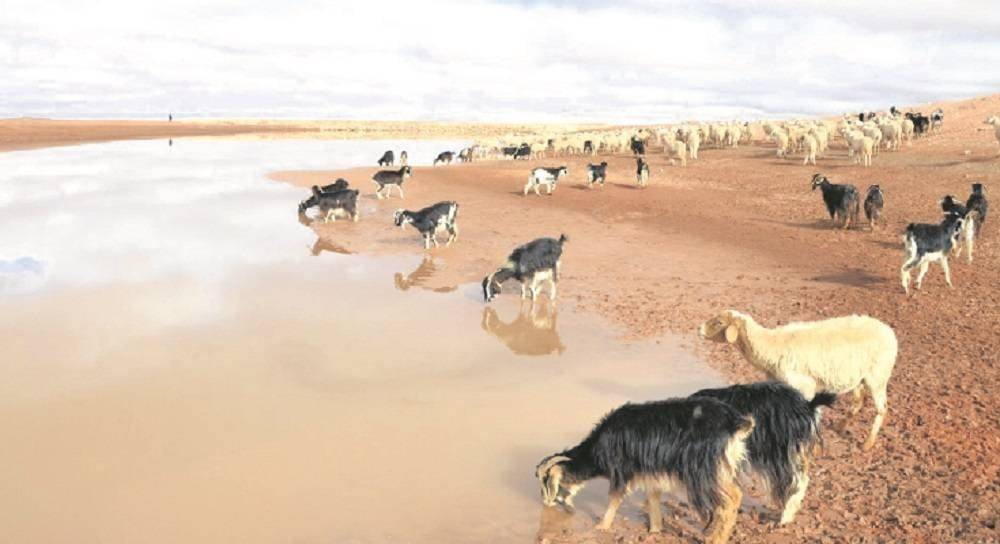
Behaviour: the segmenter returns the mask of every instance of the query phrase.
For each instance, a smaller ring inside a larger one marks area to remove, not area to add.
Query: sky
[[[0,117],[38,116],[67,118],[148,117],[234,117],[472,121],[641,123],[832,114],[1000,93],[1000,11],[989,1],[866,0],[618,1],[527,1],[429,0],[420,2],[227,0],[44,0],[0,0]]]

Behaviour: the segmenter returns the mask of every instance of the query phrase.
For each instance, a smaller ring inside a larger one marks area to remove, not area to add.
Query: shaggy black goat
[[[977,212],[975,219],[975,233],[978,237],[982,226],[985,222],[988,211],[988,202],[985,196],[982,183],[974,183],[972,186],[972,192],[966,202],[966,208]]]
[[[513,278],[520,282],[522,299],[527,298],[530,291],[532,301],[536,299],[540,282],[548,280],[550,287],[549,299],[555,300],[563,245],[568,239],[563,233],[558,239],[548,238],[540,238],[516,248],[509,256],[505,264],[483,279],[482,285],[485,301],[490,302],[501,293],[501,284],[508,279]]]
[[[517,149],[513,157],[515,159],[519,159],[526,160],[530,158],[532,153],[532,147],[526,143],[522,143]]]
[[[313,195],[307,202],[313,202],[303,209],[299,209],[303,214],[308,207],[317,206],[319,209],[319,217],[323,218],[324,222],[334,221],[339,217],[350,217],[353,221],[357,221],[359,217],[357,206],[357,200],[359,192],[356,190],[346,190],[331,192],[322,192],[317,186],[313,186]]]
[[[707,389],[696,392],[692,397],[711,397],[727,403],[743,415],[752,417],[757,424],[747,440],[747,468],[762,479],[769,490],[774,503],[781,511],[779,524],[790,523],[801,506],[809,482],[808,467],[813,448],[820,440],[819,418],[821,406],[831,406],[836,400],[836,394],[820,392],[809,402],[795,389],[779,382],[762,382],[717,389]]]
[[[433,167],[440,163],[443,164],[451,164],[454,159],[454,152],[446,151],[441,153],[435,158],[433,162]]]
[[[555,189],[558,181],[568,174],[568,169],[565,165],[558,167],[542,167],[533,169],[524,188],[524,195],[528,194],[529,190],[533,190],[535,194],[540,196],[539,187],[543,185],[547,187],[547,194],[551,195]]]
[[[618,508],[628,493],[641,487],[646,489],[651,533],[662,529],[660,502],[661,491],[681,490],[686,491],[687,501],[707,524],[706,542],[714,544],[725,543],[731,534],[742,495],[736,480],[736,474],[745,456],[746,440],[754,428],[754,418],[743,416],[728,404],[705,396],[637,404],[627,404],[606,415],[579,445],[543,459],[536,468],[536,476],[540,482],[543,503],[550,507],[560,502],[572,508],[573,496],[591,479],[602,477],[609,480],[609,504],[598,529],[609,530]]]
[[[905,293],[909,295],[910,269],[919,266],[919,272],[915,282],[916,289],[920,289],[924,277],[931,262],[938,261],[944,273],[947,286],[952,287],[948,262],[948,255],[958,242],[963,220],[958,214],[947,214],[940,224],[922,224],[912,223],[907,226],[903,239],[906,258],[901,269],[901,281]]]
[[[382,156],[377,163],[379,167],[393,166],[395,161],[394,154],[392,150],[387,150]]]
[[[822,192],[824,203],[833,222],[839,216],[842,221],[844,230],[850,227],[852,220],[856,222],[860,207],[860,199],[856,187],[850,184],[834,184],[821,174],[817,173],[813,176],[811,184],[813,190],[820,186]]]
[[[905,115],[906,118],[911,120],[914,126],[914,134],[919,136],[927,133],[930,127],[930,119],[919,112],[907,112]]]
[[[376,197],[380,199],[391,196],[391,187],[395,186],[399,190],[400,198],[404,198],[402,186],[406,179],[410,177],[411,171],[410,166],[402,166],[398,171],[390,170],[383,170],[376,172],[373,176],[372,180],[376,185]],[[383,197],[383,190],[386,193]]]
[[[606,179],[606,174],[607,162],[603,161],[597,165],[588,163],[587,167],[588,171],[588,187],[592,188],[595,183],[599,183],[601,188],[603,189]]]
[[[863,205],[865,214],[871,229],[874,229],[882,215],[884,204],[884,194],[878,184],[869,186],[867,195]]]
[[[636,179],[639,186],[643,188],[647,185],[649,177],[649,170],[648,163],[641,156],[636,158],[637,162]]]
[[[451,201],[443,201],[417,211],[412,211],[400,209],[395,212],[394,223],[397,227],[401,228],[410,223],[423,236],[425,249],[429,249],[432,243],[435,247],[439,246],[436,236],[438,232],[443,230],[449,233],[446,245],[449,245],[458,238],[458,229],[456,221],[458,210],[458,203]]]
[[[299,208],[299,212],[305,212],[307,209],[317,205],[315,194],[317,190],[323,193],[330,193],[345,190],[349,187],[349,182],[342,178],[338,178],[335,182],[321,187],[317,186],[313,186],[312,189],[313,194],[308,198],[300,203]]]

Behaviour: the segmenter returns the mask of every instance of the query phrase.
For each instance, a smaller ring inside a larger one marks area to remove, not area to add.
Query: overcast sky
[[[103,117],[164,117],[169,110],[180,116],[520,121],[640,122],[834,113],[1000,93],[1000,10],[993,1],[851,0],[833,2],[808,0],[684,2],[674,1],[379,1],[321,2],[262,0],[90,0],[0,0],[0,116]]]

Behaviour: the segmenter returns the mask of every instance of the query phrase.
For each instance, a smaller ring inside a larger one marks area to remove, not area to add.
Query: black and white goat
[[[882,215],[884,206],[884,194],[878,184],[869,186],[867,195],[864,202],[864,212],[869,224],[870,229],[874,230]]]
[[[437,232],[442,231],[447,231],[449,235],[445,246],[449,245],[458,238],[457,218],[458,204],[452,201],[443,201],[417,211],[412,211],[400,209],[395,212],[394,221],[395,226],[402,228],[409,223],[423,236],[425,249],[429,249],[433,242],[434,247],[438,247]]]
[[[439,154],[434,160],[432,165],[435,166],[439,164],[450,164],[453,162],[455,153],[450,151],[446,151]]]
[[[334,183],[323,186],[312,186],[312,194],[305,200],[302,201],[299,206],[299,213],[303,212],[312,207],[317,205],[315,193],[318,190],[323,193],[330,193],[345,190],[349,187],[349,182],[342,178],[338,178]]]
[[[758,477],[765,483],[774,503],[781,511],[779,525],[791,522],[801,506],[809,481],[808,468],[814,446],[820,442],[820,406],[832,406],[836,399],[836,394],[821,392],[811,400],[807,400],[795,389],[780,382],[763,382],[716,389],[707,389],[696,392],[692,397],[710,397],[724,402],[736,409],[741,415],[752,417],[756,424],[747,441],[747,455],[744,474]]]
[[[378,161],[377,163],[379,167],[393,166],[395,162],[394,152],[391,150],[387,150]]]
[[[583,154],[592,155],[596,153],[594,142],[591,140],[585,140],[583,144],[582,150]]]
[[[637,164],[636,177],[637,183],[641,188],[645,188],[648,183],[649,175],[649,168],[648,163],[640,156],[636,158]]]
[[[972,192],[966,202],[966,209],[977,212],[974,219],[975,227],[975,234],[978,236],[986,219],[988,211],[988,201],[985,197],[983,183],[974,183],[972,186]]]
[[[958,201],[951,195],[946,195],[940,202],[942,210],[946,216],[953,215],[960,217],[963,221],[959,231],[956,243],[952,249],[952,253],[957,256],[960,255],[963,245],[967,251],[967,259],[970,264],[973,261],[974,241],[979,214],[977,210],[969,208]]]
[[[313,196],[300,206],[300,213],[304,213],[309,208],[315,206],[319,208],[319,216],[325,222],[334,221],[339,217],[350,217],[353,221],[357,221],[359,217],[357,206],[357,202],[359,191],[350,189],[331,192],[322,192],[318,186],[313,186]]]
[[[812,189],[821,188],[823,199],[831,219],[835,222],[838,216],[843,223],[843,229],[849,229],[852,220],[856,222],[860,207],[860,199],[856,187],[850,184],[834,184],[821,174],[817,173],[813,176],[811,184]]]
[[[505,264],[483,279],[482,285],[485,302],[490,302],[501,293],[501,284],[511,278],[521,283],[521,298],[526,299],[529,295],[533,301],[537,298],[540,282],[547,281],[550,287],[549,298],[555,301],[560,264],[563,246],[568,239],[563,233],[558,239],[550,238],[540,238],[518,247],[509,256]]]
[[[630,150],[637,156],[645,156],[645,142],[638,136],[632,136],[630,140]]]
[[[626,404],[606,415],[580,444],[543,459],[536,468],[536,476],[540,482],[543,505],[550,506],[560,503],[572,508],[574,495],[591,479],[606,478],[609,482],[609,504],[597,529],[610,530],[619,506],[630,492],[643,487],[646,491],[651,533],[662,531],[660,500],[662,491],[684,491],[689,504],[707,524],[706,543],[718,544],[727,542],[735,524],[742,493],[736,479],[739,468],[745,458],[747,438],[755,427],[753,418],[744,416],[728,404],[709,397],[691,397],[639,404]]]
[[[603,190],[606,180],[606,174],[607,162],[603,161],[597,165],[588,163],[587,168],[587,175],[588,187],[592,188],[595,183],[598,183]]]
[[[403,166],[398,170],[383,170],[376,172],[373,176],[372,180],[376,185],[376,197],[380,199],[391,196],[391,187],[396,186],[402,199],[404,197],[402,186],[406,179],[411,176],[411,170],[409,166]]]
[[[932,132],[938,132],[943,125],[944,117],[944,113],[942,109],[938,108],[931,113],[930,120],[930,128]]]
[[[532,171],[524,188],[524,195],[526,196],[530,190],[534,190],[535,194],[540,196],[539,187],[544,185],[547,189],[547,194],[551,195],[555,189],[558,181],[568,174],[568,168],[564,166],[554,168],[544,167],[536,168]]]
[[[957,244],[963,222],[963,218],[956,214],[947,214],[940,224],[926,224],[912,223],[907,226],[903,239],[906,258],[901,268],[901,281],[905,293],[909,295],[910,270],[919,265],[919,271],[915,285],[918,290],[931,262],[938,261],[944,273],[947,286],[952,289],[948,259],[948,255]]]

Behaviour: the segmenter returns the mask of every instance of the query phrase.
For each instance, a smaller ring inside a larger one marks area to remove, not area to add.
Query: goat
[[[882,215],[884,204],[884,194],[878,184],[869,186],[866,198],[864,202],[864,212],[869,224],[870,229],[874,229]]]
[[[905,115],[906,118],[911,120],[914,126],[914,134],[918,135],[922,135],[926,133],[930,127],[930,119],[922,114],[921,113],[907,112]]]
[[[393,166],[395,161],[393,151],[387,150],[378,161],[377,163],[379,167]]]
[[[972,192],[966,202],[966,209],[976,212],[975,221],[975,234],[978,236],[986,219],[988,211],[988,202],[985,196],[982,183],[974,183],[972,186]]]
[[[945,214],[945,216],[952,215],[959,217],[963,220],[958,230],[958,235],[957,240],[952,249],[952,253],[957,256],[960,255],[963,244],[967,251],[967,258],[969,263],[973,262],[974,240],[976,233],[976,226],[979,216],[978,210],[970,209],[958,201],[951,195],[946,195],[940,202],[942,210]]]
[[[357,200],[359,191],[355,190],[346,190],[331,192],[322,192],[317,186],[313,186],[313,196],[303,204],[306,208],[300,207],[300,213],[304,213],[309,207],[315,206],[319,207],[319,216],[323,218],[324,223],[331,221],[335,221],[338,216],[349,217],[354,221],[358,220]]]
[[[456,221],[458,210],[458,203],[451,201],[443,201],[417,211],[412,211],[400,209],[395,212],[394,221],[395,226],[402,228],[409,223],[423,236],[425,249],[430,249],[432,242],[435,248],[439,246],[436,235],[438,231],[446,230],[449,235],[445,246],[449,245],[458,238],[458,229]]]
[[[938,108],[931,113],[930,119],[931,123],[930,128],[932,132],[936,132],[940,131],[941,127],[943,126],[944,114],[942,109]]]
[[[398,171],[390,170],[382,170],[377,172],[373,175],[372,180],[376,185],[376,197],[380,199],[391,196],[391,187],[396,186],[402,199],[404,197],[402,185],[411,175],[411,170],[409,166],[402,166]],[[382,195],[385,190],[385,196]]]
[[[948,255],[957,244],[963,220],[958,214],[951,213],[946,215],[940,224],[929,224],[911,223],[907,226],[903,239],[906,258],[901,268],[901,281],[905,293],[909,295],[910,269],[919,266],[919,272],[916,279],[915,287],[919,290],[925,275],[931,262],[938,261],[944,273],[946,283],[949,288],[953,288],[948,263]]]
[[[518,147],[513,156],[514,159],[518,159],[527,160],[531,157],[532,151],[531,146],[526,143],[523,143]]]
[[[602,190],[605,186],[607,162],[603,161],[597,165],[588,163],[587,167],[588,171],[588,187],[592,188],[595,183],[599,183]]]
[[[723,401],[737,410],[741,415],[752,417],[756,424],[747,441],[747,468],[763,480],[769,490],[774,503],[781,511],[779,524],[790,523],[801,506],[809,481],[808,468],[813,448],[820,440],[819,418],[821,406],[832,406],[836,399],[836,395],[820,392],[811,400],[807,400],[795,389],[780,382],[763,382],[716,389],[705,389],[694,393],[691,397],[710,397]]]
[[[588,155],[594,155],[595,151],[594,144],[592,140],[584,140],[582,152]]]
[[[850,184],[834,184],[821,174],[817,173],[813,177],[811,183],[812,190],[821,187],[823,199],[831,219],[833,222],[839,216],[843,223],[843,228],[848,229],[852,220],[856,220],[859,212],[860,203],[857,188]]]
[[[838,394],[850,391],[855,397],[851,415],[855,416],[863,406],[864,386],[869,392],[876,407],[876,415],[864,447],[865,451],[873,447],[887,411],[887,386],[898,354],[898,341],[891,327],[872,317],[855,315],[810,322],[790,323],[781,327],[768,328],[761,326],[749,315],[733,310],[727,310],[704,322],[698,330],[702,339],[733,344],[750,364],[766,373],[769,378],[778,380],[795,388],[808,400],[813,400],[819,390]]]
[[[609,504],[597,528],[605,532],[610,529],[620,505],[629,493],[640,488],[646,489],[651,533],[662,531],[661,492],[678,489],[686,491],[687,501],[707,525],[706,543],[721,544],[727,542],[735,524],[742,493],[736,482],[736,475],[746,453],[746,440],[755,427],[754,418],[742,416],[728,404],[709,397],[692,397],[637,404],[626,404],[607,414],[580,444],[544,458],[536,467],[536,476],[540,483],[543,504],[554,507],[558,502],[572,509],[573,498],[588,481],[595,478],[606,478],[609,482]]]
[[[564,166],[554,168],[548,168],[544,167],[536,168],[532,171],[524,188],[524,195],[526,196],[530,190],[534,190],[535,194],[540,196],[539,186],[546,185],[548,195],[552,194],[556,187],[558,180],[566,176],[568,172],[568,168]]]
[[[509,255],[506,263],[483,279],[482,285],[485,301],[490,302],[501,293],[501,283],[512,277],[521,283],[521,298],[526,299],[530,291],[532,301],[536,299],[541,281],[548,281],[550,286],[549,299],[555,300],[563,247],[568,238],[563,233],[558,239],[548,238],[540,238],[518,247]]]
[[[299,212],[305,212],[307,209],[317,205],[317,202],[315,194],[318,191],[322,193],[330,193],[345,190],[349,187],[349,182],[342,178],[338,178],[335,182],[321,187],[317,186],[313,186],[312,189],[313,194],[305,200],[302,201],[299,206]]]
[[[636,158],[637,164],[636,177],[637,183],[641,188],[645,188],[648,182],[649,176],[649,170],[648,163],[640,156]]]
[[[645,156],[645,143],[642,139],[637,136],[633,136],[630,140],[630,148],[634,155],[639,156]]]
[[[467,163],[468,162],[472,162],[475,154],[475,146],[471,146],[460,150],[458,157],[459,162]]]
[[[407,151],[403,150],[404,151],[401,151],[399,159],[400,159],[400,165],[403,166],[407,166],[408,164],[408,155]]]
[[[432,164],[434,166],[440,163],[443,164],[451,164],[454,159],[454,153],[450,151],[446,151],[439,154],[434,160]]]

